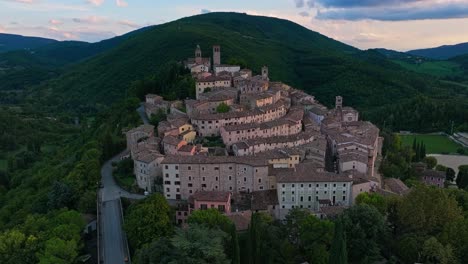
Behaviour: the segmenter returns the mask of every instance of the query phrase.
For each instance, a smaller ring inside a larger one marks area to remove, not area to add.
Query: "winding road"
[[[99,255],[100,263],[111,264],[125,264],[131,262],[126,235],[123,229],[123,214],[120,197],[132,199],[144,199],[145,195],[133,194],[128,192],[120,187],[115,181],[112,174],[113,170],[112,166],[112,162],[116,162],[120,160],[122,156],[128,155],[128,150],[125,150],[104,163],[101,169],[101,179],[102,187],[99,191],[98,209],[99,231],[99,251]],[[149,123],[142,104],[137,111],[145,124]]]

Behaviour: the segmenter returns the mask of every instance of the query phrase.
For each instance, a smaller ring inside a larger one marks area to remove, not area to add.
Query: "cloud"
[[[468,3],[457,2],[459,3],[441,3],[429,5],[419,5],[416,9],[414,5],[406,6],[401,6],[381,8],[366,7],[360,8],[338,9],[328,9],[324,11],[318,10],[316,17],[317,19],[328,20],[348,20],[353,21],[364,20],[397,21],[420,20],[441,19],[464,18],[468,18]]]
[[[329,8],[331,7],[340,8],[365,7],[386,6],[392,6],[411,3],[418,2],[428,2],[432,0],[309,0],[307,4],[316,5],[314,4]]]
[[[107,19],[103,17],[95,16],[88,16],[90,17],[82,18],[72,18],[73,22],[83,24],[103,24],[103,23],[107,22]]]
[[[104,2],[106,0],[87,0],[87,2],[93,5],[97,6],[101,6]]]
[[[12,2],[21,3],[30,4],[37,3],[37,1],[35,0],[4,0],[2,1]]]
[[[128,5],[128,3],[123,0],[116,0],[116,5],[119,7],[127,7]]]
[[[126,26],[133,28],[140,28],[141,26],[131,21],[127,20],[121,20],[117,22],[119,23],[118,24]]]
[[[299,13],[300,16],[305,17],[309,17],[310,16],[309,12],[305,11],[303,11]]]
[[[201,9],[201,14],[204,14],[211,13],[211,10],[205,9]]]
[[[303,1],[305,0],[295,0],[295,4],[297,8],[300,8],[304,7],[305,2]]]
[[[50,19],[49,22],[49,24],[55,25],[59,25],[63,24],[63,22],[59,20],[54,19]]]

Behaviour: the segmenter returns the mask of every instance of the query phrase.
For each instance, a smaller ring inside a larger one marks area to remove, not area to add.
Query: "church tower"
[[[269,80],[269,71],[267,66],[263,66],[262,69],[262,78],[265,80]]]
[[[336,96],[335,108],[341,110],[342,108],[343,102],[343,98],[340,96]]]
[[[197,64],[201,64],[202,62],[202,54],[201,49],[199,45],[197,45],[195,52],[195,63]]]
[[[218,45],[214,45],[213,48],[213,64],[216,65],[220,65],[221,63],[221,57],[220,46]]]

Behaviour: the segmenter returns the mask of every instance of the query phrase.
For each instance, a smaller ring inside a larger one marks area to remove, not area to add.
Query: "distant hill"
[[[13,50],[33,49],[41,47],[57,42],[57,40],[50,39],[37,37],[30,37],[18,35],[10,34],[0,33],[0,52],[12,51]]]
[[[54,41],[46,45],[25,50],[18,50],[0,53],[0,91],[5,90],[21,90],[25,87],[37,84],[41,82],[58,76],[65,71],[67,66],[79,62],[113,48],[132,35],[146,30],[152,27],[146,27],[124,35],[105,40],[95,43],[90,43],[78,41]]]
[[[346,99],[345,104],[352,105],[364,109],[374,106],[380,106],[413,96],[421,92],[429,92],[435,84],[394,64],[375,51],[362,51],[312,31],[290,21],[269,17],[253,16],[236,13],[210,13],[182,19],[154,27],[133,35],[113,49],[101,54],[75,66],[57,79],[42,87],[43,93],[51,96],[52,106],[62,105],[64,109],[92,108],[99,104],[107,105],[123,97],[133,81],[153,75],[165,63],[171,60],[181,61],[193,56],[195,45],[200,44],[205,56],[211,56],[211,45],[221,44],[222,59],[225,63],[231,60],[242,60],[257,73],[264,64],[269,66],[272,80],[284,82],[312,93],[320,100],[330,105],[336,95],[341,94]]]
[[[459,43],[461,44],[451,45],[446,45],[438,47],[425,49],[420,49],[408,51],[407,53],[420,56],[423,56],[428,58],[445,60],[454,57],[461,55],[468,54],[468,43]]]

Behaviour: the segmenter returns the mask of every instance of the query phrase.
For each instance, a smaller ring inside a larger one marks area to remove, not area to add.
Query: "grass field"
[[[439,154],[456,153],[458,149],[462,147],[451,140],[446,136],[442,135],[401,135],[403,145],[412,146],[414,138],[419,142],[423,141],[426,146],[426,154]]]
[[[409,70],[419,73],[431,75],[439,77],[450,77],[459,76],[463,75],[463,71],[459,64],[453,62],[447,61],[430,61],[424,62],[420,64],[415,64],[402,61],[398,60],[392,60],[397,63],[403,67]]]

